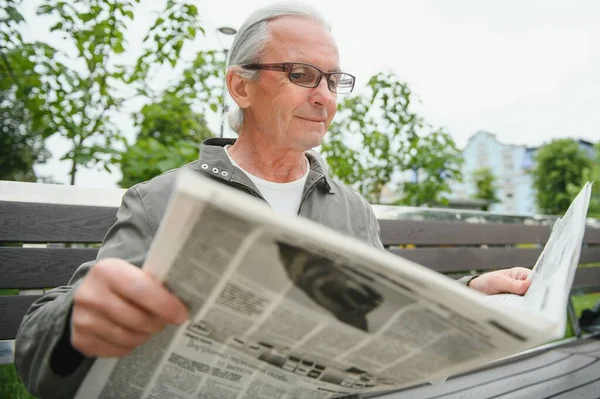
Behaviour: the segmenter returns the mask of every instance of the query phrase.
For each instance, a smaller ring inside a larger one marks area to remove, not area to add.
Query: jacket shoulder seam
[[[153,236],[156,232],[151,220],[150,221],[150,216],[147,207],[145,200],[144,202],[144,197],[143,197],[138,189],[137,185],[132,187],[135,191],[136,193],[139,197],[141,201],[142,206],[144,210],[146,220],[151,232]]]

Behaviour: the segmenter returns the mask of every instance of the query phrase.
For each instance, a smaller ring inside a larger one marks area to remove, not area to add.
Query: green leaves
[[[582,172],[582,182],[586,182],[588,181],[593,182],[592,187],[592,193],[590,199],[588,211],[588,216],[594,218],[600,219],[600,141],[594,147],[595,159],[593,159],[590,168],[585,168]],[[571,183],[567,186],[567,190],[573,199],[578,194],[582,186]]]
[[[125,50],[125,49],[122,42],[118,42],[113,45],[112,50],[113,50],[115,54],[120,54],[124,52]]]
[[[119,184],[122,187],[130,187],[135,184],[148,180],[157,175],[168,170],[179,167],[198,158],[199,146],[197,142],[186,140],[178,140],[174,141],[168,145],[162,143],[157,139],[150,137],[141,137],[133,146],[129,146],[121,155],[120,165],[123,176]]]
[[[199,144],[205,139],[212,136],[212,132],[207,128],[203,114],[195,112],[186,98],[180,96],[175,92],[167,92],[160,101],[146,105],[136,117],[136,125],[140,130],[137,140],[133,145],[127,147],[125,151],[121,153],[119,163],[123,176],[120,185],[126,187],[149,179],[163,172],[183,165],[188,162],[197,159]]]
[[[118,113],[122,114],[126,104],[133,98],[145,96],[147,107],[132,112],[142,139],[154,137],[163,145],[170,145],[181,140],[197,142],[210,135],[204,120],[205,112],[218,112],[222,99],[224,56],[218,52],[199,53],[186,67],[181,78],[162,92],[156,93],[152,90],[151,73],[164,62],[176,67],[183,63],[181,55],[187,43],[197,38],[198,33],[203,33],[198,9],[192,0],[168,0],[146,36],[141,54],[137,59],[122,61],[129,48],[125,38],[127,26],[134,17],[134,8],[140,0],[93,0],[74,2],[46,0],[38,7],[37,13],[50,19],[50,31],[61,36],[67,42],[65,48],[74,49],[68,55],[45,43],[29,43],[22,40],[19,29],[25,22],[19,10],[21,0],[0,0],[0,93],[5,93],[0,109],[22,110],[9,117],[11,129],[28,132],[28,136],[20,141],[30,145],[29,134],[42,143],[45,138],[58,134],[72,145],[61,158],[71,162],[71,183],[75,182],[76,171],[81,167],[101,167],[107,170],[122,159],[118,147],[125,143],[122,130],[110,121]],[[43,159],[41,148],[27,156],[32,162]]]
[[[462,161],[460,154],[450,136],[441,129],[435,130],[425,124],[422,118],[412,110],[413,96],[407,84],[391,73],[380,73],[371,77],[363,93],[348,97],[338,106],[338,115],[322,145],[322,151],[334,175],[355,188],[372,203],[381,203],[384,189],[396,191],[399,203],[414,205],[431,204],[443,201],[443,194],[450,191],[449,180],[461,178],[460,165]],[[411,181],[416,176],[420,177],[418,182]]]
[[[62,136],[72,142],[72,148],[63,155],[63,159],[68,160],[72,163],[71,174],[71,183],[75,182],[75,175],[79,166],[105,165],[109,162],[113,151],[111,147],[121,136],[121,132],[110,122],[108,115],[126,100],[116,92],[116,84],[124,78],[125,74],[121,68],[112,66],[110,61],[115,55],[123,53],[126,49],[124,39],[125,23],[133,17],[133,1],[121,0],[92,0],[85,2],[68,3],[64,1],[48,0],[37,9],[38,15],[46,15],[55,19],[50,31],[60,32],[67,41],[71,42],[76,50],[75,56],[85,66],[84,70],[72,68],[73,62],[66,63],[62,61],[72,58],[62,54],[46,44],[35,44],[32,48],[37,57],[34,61],[35,67],[43,66],[43,77],[37,86],[41,101],[36,108],[29,107],[33,115],[48,115],[47,122],[53,134]]]
[[[62,22],[58,22],[50,28],[50,32],[55,32],[53,31],[59,30],[63,28],[63,24]]]
[[[24,43],[18,27],[24,23],[24,19],[18,8],[22,1],[0,0],[0,172],[0,180],[15,180],[36,181],[33,164],[45,162],[49,155],[42,140],[50,134],[51,115],[48,111],[43,89],[48,83],[43,78],[43,70],[36,68],[36,61],[41,60],[45,62],[46,69],[52,69],[56,66],[45,57],[47,53],[42,45]]]
[[[496,179],[491,169],[487,168],[481,168],[474,171],[472,178],[475,185],[476,192],[474,198],[488,201],[488,204],[498,203],[500,201],[497,195],[495,183]],[[490,205],[486,205],[483,210],[487,211]]]
[[[226,62],[224,53],[215,51],[199,51],[190,66],[184,70],[182,79],[168,91],[171,93],[177,93],[177,95],[190,101],[194,101],[201,105],[204,112],[211,111],[217,113],[223,101],[225,62]]]
[[[33,164],[45,162],[49,155],[34,127],[36,123],[27,111],[24,102],[16,100],[14,90],[0,88],[0,180],[36,181],[36,176],[33,169]]]
[[[538,210],[542,213],[559,215],[564,213],[584,183],[584,175],[586,170],[591,170],[593,165],[592,160],[582,151],[577,142],[571,139],[556,139],[545,145],[538,150],[535,157],[536,166],[532,171],[534,189],[536,193],[536,199]]]
[[[194,111],[191,105],[183,98],[174,93],[166,93],[164,97],[159,101],[144,106],[141,111],[136,117],[136,124],[140,129],[139,138],[151,137],[166,145],[179,140],[188,140],[199,142],[213,135],[206,126],[203,114]]]
[[[150,70],[150,65],[156,64],[160,65],[166,63],[175,68],[181,60],[181,52],[185,43],[194,39],[198,31],[204,32],[201,26],[201,22],[197,7],[192,2],[178,1],[168,1],[164,10],[159,15],[151,27],[144,39],[144,49],[134,68],[132,78],[135,79],[146,79]]]

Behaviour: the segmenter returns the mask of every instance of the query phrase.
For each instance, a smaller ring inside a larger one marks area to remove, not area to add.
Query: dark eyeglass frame
[[[287,73],[290,82],[299,86],[309,88],[314,88],[319,85],[323,76],[325,76],[329,90],[335,93],[342,94],[347,94],[351,93],[354,87],[356,80],[354,75],[342,71],[332,72],[325,72],[313,65],[305,63],[293,62],[286,62],[284,63],[255,63],[242,65],[242,68],[250,70],[267,70],[283,72]],[[307,85],[301,84],[292,80],[291,75],[295,66],[305,66],[313,68],[319,72],[319,76],[314,85]],[[330,77],[333,75],[339,75],[342,74],[352,77],[352,85],[349,91],[340,93],[336,90],[332,89]]]

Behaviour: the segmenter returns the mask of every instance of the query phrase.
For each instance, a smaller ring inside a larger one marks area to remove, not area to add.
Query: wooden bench
[[[42,295],[44,289],[66,284],[75,270],[81,263],[95,258],[99,244],[110,226],[114,223],[116,210],[124,190],[98,190],[75,187],[25,183],[0,182],[0,290],[18,290],[18,292],[0,296],[0,341],[14,339],[21,320],[31,303]],[[397,220],[380,219],[382,241],[389,251],[429,267],[439,272],[452,275],[518,266],[532,267],[550,233],[550,225],[532,225],[492,223],[474,223],[442,221]],[[578,293],[600,292],[600,268],[579,268],[575,277],[574,290]],[[600,262],[600,229],[591,227],[586,230],[580,263]],[[576,335],[581,335],[575,322]]]
[[[14,339],[22,318],[31,304],[43,294],[43,290],[66,284],[78,266],[82,263],[96,257],[98,247],[110,226],[114,223],[116,212],[121,200],[124,190],[83,189],[79,187],[0,181],[0,290],[18,290],[18,293],[0,296],[0,341]]]

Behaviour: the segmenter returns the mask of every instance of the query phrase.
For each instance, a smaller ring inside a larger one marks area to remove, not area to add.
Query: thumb
[[[509,278],[507,282],[507,292],[513,294],[522,295],[526,293],[531,283],[531,280],[521,280]]]

